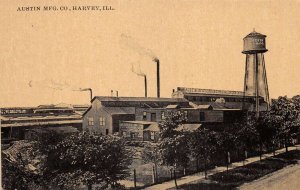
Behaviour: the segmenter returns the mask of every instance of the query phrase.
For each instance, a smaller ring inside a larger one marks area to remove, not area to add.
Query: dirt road
[[[300,188],[300,164],[298,161],[298,164],[289,166],[278,171],[270,174],[255,181],[245,184],[238,188],[241,190],[252,190],[256,189],[263,190],[299,190]]]

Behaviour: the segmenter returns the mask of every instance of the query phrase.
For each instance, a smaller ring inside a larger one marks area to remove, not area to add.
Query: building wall
[[[155,114],[155,121],[153,122],[160,122],[162,119],[162,112],[167,113],[166,109],[157,109],[141,108],[136,108],[135,120],[138,121],[151,121],[151,114]],[[146,112],[146,117],[144,117],[144,112]]]
[[[214,122],[223,122],[223,111],[217,110],[211,110],[197,109],[193,109],[191,110],[185,110],[183,111],[187,111],[187,122],[190,123],[197,123]]]
[[[149,124],[143,124],[124,122],[120,122],[120,131],[119,135],[123,137],[128,140],[139,141],[150,141],[157,142],[159,138],[159,132],[155,131],[144,131],[145,128],[149,126]]]
[[[147,141],[158,142],[159,138],[159,132],[149,131],[144,131],[143,138],[144,136],[144,141]]]
[[[96,99],[92,102],[92,106],[90,110],[84,115],[83,120],[83,130],[90,131],[88,132],[93,132],[101,134],[107,134],[107,130],[109,135],[113,133],[112,120],[112,116],[102,109],[103,108],[100,101]],[[103,126],[102,124],[100,127],[100,117],[101,117],[105,118],[105,122]],[[89,119],[92,118],[93,118],[93,125],[91,125],[91,121],[89,126]]]
[[[119,130],[120,126],[119,126],[121,121],[134,121],[135,119],[135,115],[133,114],[120,114],[118,115],[112,115],[112,132],[114,133],[119,132]]]
[[[200,94],[202,93],[196,94],[198,93],[192,94],[183,92],[179,90],[177,91],[172,93],[172,98],[184,98],[191,102],[192,102],[198,105],[209,105],[207,104],[214,106],[215,103],[222,99],[224,102],[223,106],[233,109],[242,109],[244,103],[244,108],[250,111],[254,111],[255,107],[255,97],[247,97],[246,95],[245,100],[242,94],[233,95],[229,96],[225,94]],[[263,97],[260,97],[260,110],[264,112],[267,108],[267,103],[265,102]]]
[[[144,125],[142,124],[133,123],[121,122],[120,125],[119,135],[129,140],[134,140],[143,141],[143,133]]]
[[[135,119],[138,121],[151,121],[151,114],[155,113],[156,115],[156,121],[153,122],[160,122],[162,119],[162,112],[164,112],[165,116],[169,113],[167,112],[176,111],[181,111],[182,113],[187,112],[187,122],[189,123],[193,123],[212,122],[223,122],[223,111],[219,110],[211,110],[191,109],[160,109],[142,108],[137,108],[136,110],[136,114]],[[144,120],[143,113],[146,112],[146,117]],[[204,116],[203,115],[200,119],[200,114],[204,114]],[[201,120],[203,116],[205,120]]]

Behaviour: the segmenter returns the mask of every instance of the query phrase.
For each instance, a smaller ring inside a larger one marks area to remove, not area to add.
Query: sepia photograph
[[[1,151],[0,188],[4,190],[256,190],[299,190],[300,183],[300,0],[120,0],[0,0],[0,111]]]

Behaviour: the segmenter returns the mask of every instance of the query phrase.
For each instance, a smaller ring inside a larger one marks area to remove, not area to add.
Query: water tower
[[[267,111],[269,108],[269,95],[265,63],[264,57],[264,53],[268,51],[266,48],[266,35],[258,33],[254,31],[247,35],[244,39],[244,48],[242,53],[246,54],[245,76],[244,81],[244,96],[255,96],[255,106],[256,116],[259,117],[260,105],[260,100],[264,99],[267,104]]]

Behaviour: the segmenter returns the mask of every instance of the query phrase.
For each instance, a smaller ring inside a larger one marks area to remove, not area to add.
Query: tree
[[[176,168],[180,166],[185,168],[187,165],[189,161],[189,150],[186,145],[187,145],[188,140],[189,136],[186,132],[175,130],[186,121],[183,114],[179,112],[170,112],[163,121],[159,124],[160,130],[160,142],[158,146],[160,155],[161,155],[162,163],[163,164],[169,165],[174,167],[174,179],[176,188],[177,188],[176,175]]]
[[[118,180],[122,180],[129,175],[128,167],[131,162],[131,158],[123,140],[118,137],[112,136],[105,136],[93,134],[89,134],[85,132],[81,132],[67,137],[60,141],[55,145],[51,144],[46,158],[47,160],[44,168],[44,180],[48,182],[48,184],[55,184],[63,189],[77,189],[79,185],[86,184],[90,190],[93,184],[101,185],[103,189],[107,188],[110,184],[112,186],[116,185]]]
[[[153,143],[152,143],[145,146],[142,152],[142,160],[146,162],[146,163],[150,162],[154,164],[154,175],[155,181],[158,182],[158,165],[159,165],[161,161],[161,157],[159,151],[158,145]]]
[[[294,104],[297,111],[300,112],[300,95],[295,95],[297,96],[292,97],[292,101]]]
[[[35,147],[36,144],[25,141],[19,141],[14,143],[11,147],[6,150],[2,150],[1,153],[2,161],[1,165],[2,169],[2,187],[5,189],[25,189],[23,190],[32,189],[37,189],[41,181],[41,174],[38,168],[38,162],[32,162],[38,160],[37,156],[38,154],[33,147]]]
[[[256,149],[257,145],[259,142],[259,135],[257,131],[256,121],[255,114],[254,112],[245,112],[240,122],[234,124],[234,127],[232,131],[236,134],[237,138],[237,141],[239,145],[242,149],[250,151]]]
[[[191,133],[191,138],[189,142],[189,148],[190,146],[192,156],[198,160],[199,159],[200,159],[204,160],[205,172],[205,178],[207,178],[207,164],[212,158],[217,149],[217,140],[218,142],[217,134],[216,132],[203,128],[201,128]]]
[[[269,110],[261,114],[259,120],[258,119],[259,124],[257,130],[259,134],[261,140],[264,145],[268,148],[268,147],[272,147],[273,154],[275,155],[276,145],[279,141],[278,135],[280,127],[280,121],[278,121],[278,117],[274,117]]]
[[[292,139],[296,137],[299,131],[299,112],[298,108],[299,104],[295,101],[299,99],[298,98],[294,98],[294,100],[289,99],[285,96],[286,97],[280,97],[276,100],[273,100],[272,103],[270,111],[271,117],[273,117],[273,120],[277,122],[279,128],[278,133],[278,137],[283,144],[285,145],[286,151],[288,151],[288,147],[291,143]]]

